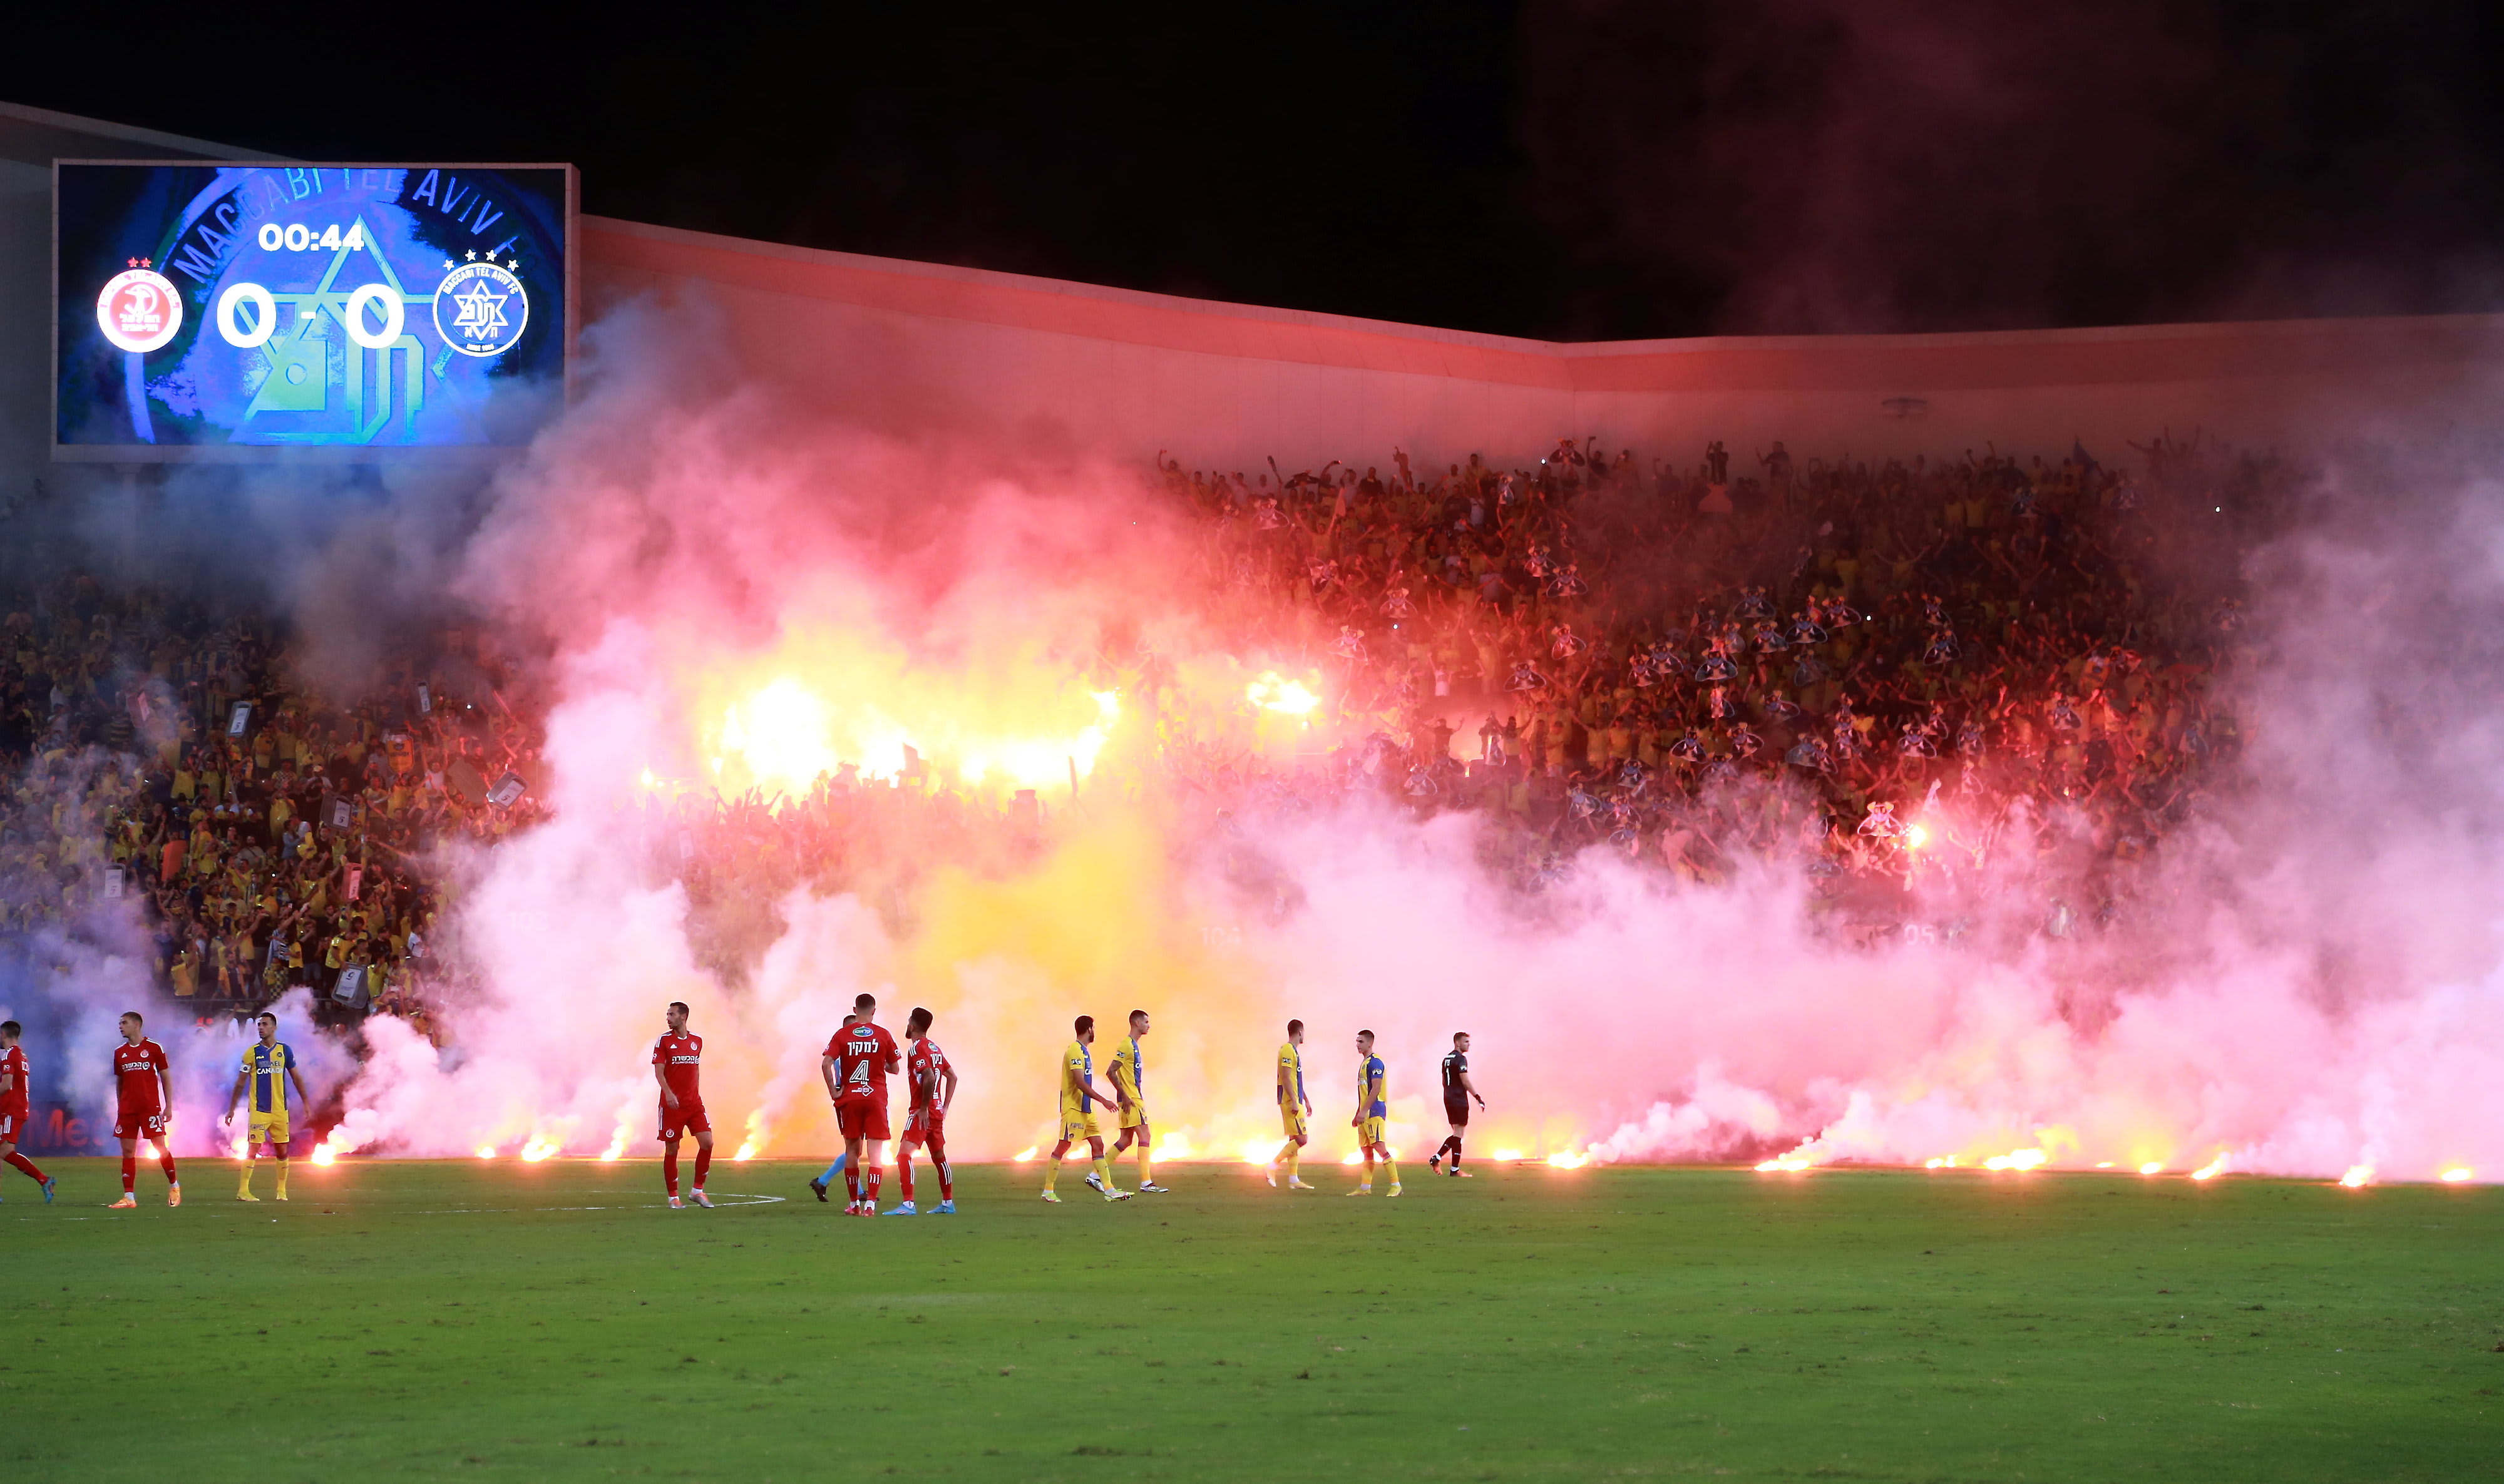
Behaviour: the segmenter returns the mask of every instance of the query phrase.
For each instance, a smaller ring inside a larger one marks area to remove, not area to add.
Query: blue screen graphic
[[[185,457],[219,449],[304,447],[360,450],[518,446],[561,401],[568,342],[569,166],[313,166],[61,162],[56,168],[57,449],[64,457]]]

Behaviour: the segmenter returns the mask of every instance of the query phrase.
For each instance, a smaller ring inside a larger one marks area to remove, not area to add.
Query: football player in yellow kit
[[[1109,1073],[1120,1106],[1120,1134],[1109,1152],[1108,1162],[1117,1163],[1122,1154],[1135,1143],[1138,1153],[1139,1180],[1136,1193],[1170,1193],[1169,1189],[1154,1183],[1151,1145],[1153,1134],[1144,1098],[1144,1065],[1139,1042],[1152,1028],[1148,1012],[1136,1009],[1129,1015],[1129,1036],[1117,1045]]]
[[[1134,1192],[1116,1189],[1111,1180],[1100,1129],[1092,1110],[1094,1102],[1118,1110],[1118,1103],[1095,1089],[1092,1072],[1093,1017],[1080,1015],[1074,1021],[1075,1038],[1064,1052],[1061,1079],[1059,1138],[1050,1158],[1041,1199],[1059,1204],[1055,1187],[1064,1156],[1075,1141],[1084,1138],[1090,1145],[1093,1166],[1086,1182],[1108,1201],[1129,1199]]]
[[[1305,1092],[1302,1072],[1300,1049],[1305,1032],[1302,1019],[1292,1019],[1287,1023],[1286,1040],[1279,1049],[1276,1067],[1277,1092],[1285,1142],[1267,1169],[1267,1178],[1271,1186],[1276,1188],[1282,1163],[1287,1176],[1286,1187],[1292,1190],[1316,1189],[1299,1177],[1301,1151],[1307,1141],[1311,1104]]]

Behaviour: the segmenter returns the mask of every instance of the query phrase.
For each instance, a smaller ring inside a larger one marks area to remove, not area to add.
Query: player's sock
[[[1100,1157],[1092,1160],[1092,1169],[1102,1189],[1108,1193],[1113,1190],[1113,1184],[1110,1166],[1107,1159]]]
[[[672,1147],[667,1149],[664,1156],[663,1164],[667,1193],[674,1198],[679,1194],[679,1158],[678,1149]]]
[[[6,1161],[10,1166],[22,1172],[39,1185],[45,1184],[47,1176],[21,1153],[12,1153]]]
[[[1461,1138],[1456,1135],[1449,1139],[1450,1149],[1449,1166],[1456,1172],[1462,1163],[1463,1146]]]
[[[1062,1161],[1061,1156],[1055,1156],[1050,1157],[1043,1189],[1047,1194],[1054,1191]]]
[[[175,1159],[170,1152],[170,1148],[160,1147],[158,1154],[158,1162],[170,1186],[179,1183]]]
[[[847,1168],[844,1174],[850,1206],[857,1207],[861,1199],[860,1173],[858,1167]]]
[[[1284,1156],[1285,1167],[1290,1183],[1300,1178],[1301,1147],[1291,1145]]]
[[[136,1156],[132,1154],[124,1154],[122,1158],[122,1190],[125,1194],[133,1193],[135,1188]]]
[[[288,1199],[288,1188],[290,1165],[289,1160],[283,1156],[277,1159],[275,1168],[276,1195],[279,1200],[284,1201]]]
[[[1390,1186],[1396,1188],[1400,1185],[1400,1180],[1395,1161],[1386,1154],[1381,1160],[1382,1173]]]
[[[1142,1141],[1138,1146],[1139,1183],[1142,1187],[1153,1184],[1153,1169],[1152,1156],[1146,1142]]]
[[[696,1154],[693,1183],[693,1190],[700,1191],[705,1190],[707,1177],[712,1159],[712,1150],[700,1146]]]
[[[239,1162],[239,1177],[238,1199],[251,1197],[253,1163],[248,1156]]]
[[[912,1162],[909,1156],[899,1152],[897,1167],[901,1199],[907,1203],[915,1201],[915,1188]]]
[[[825,1186],[831,1187],[846,1167],[848,1156],[838,1155],[819,1178],[818,1183]]]
[[[865,1202],[874,1209],[880,1198],[884,1170],[882,1166],[872,1164],[867,1167]]]
[[[943,1202],[953,1201],[953,1174],[951,1165],[944,1159],[934,1159],[933,1163],[940,1185],[941,1193]]]

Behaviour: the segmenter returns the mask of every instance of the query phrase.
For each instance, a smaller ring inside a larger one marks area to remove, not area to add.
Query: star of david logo
[[[502,306],[507,296],[490,293],[486,282],[482,280],[473,283],[469,292],[452,295],[459,308],[454,327],[463,330],[472,339],[492,338],[508,327]]]

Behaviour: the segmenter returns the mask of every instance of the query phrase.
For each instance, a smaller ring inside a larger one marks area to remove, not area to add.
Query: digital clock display
[[[126,461],[259,457],[252,450],[300,448],[351,459],[385,450],[451,450],[519,446],[562,401],[574,317],[570,254],[575,177],[568,165],[313,165],[59,161],[55,166],[55,458]]]

